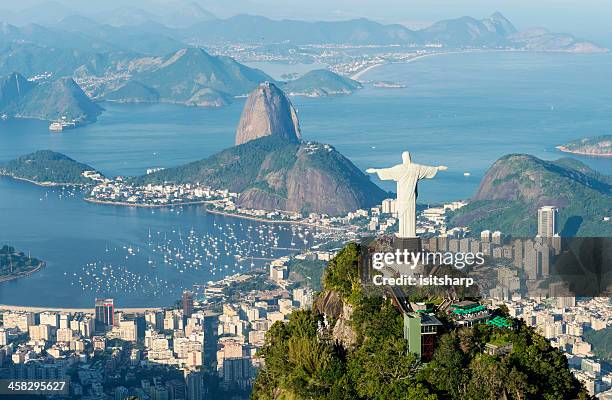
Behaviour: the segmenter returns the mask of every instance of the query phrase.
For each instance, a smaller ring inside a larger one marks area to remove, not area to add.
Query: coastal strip
[[[4,176],[12,179],[29,183],[37,186],[44,187],[85,187],[89,186],[88,184],[72,183],[48,182],[44,182],[36,181],[21,177],[18,177],[11,174],[4,174],[0,172],[0,176]]]
[[[596,153],[569,149],[565,146],[556,146],[555,148],[561,151],[566,153],[579,155],[597,157],[612,157],[612,153]]]
[[[306,222],[301,221],[281,220],[275,220],[253,216],[222,211],[217,210],[207,209],[208,213],[231,217],[239,218],[244,219],[256,221],[264,223],[286,224],[290,224],[307,226],[322,229],[326,229],[338,231],[344,231],[348,230],[347,228],[333,227]]]
[[[34,273],[39,271],[41,269],[46,265],[44,261],[40,261],[36,267],[30,270],[16,274],[11,275],[3,276],[0,277],[0,283],[6,282],[9,281],[28,276]]]
[[[8,305],[0,304],[0,310],[9,311],[41,312],[48,311],[53,311],[71,313],[94,313],[95,309],[93,308],[67,308],[44,306],[30,306]],[[119,307],[114,310],[130,313],[143,313],[147,311],[159,311],[164,309],[162,307],[158,307],[122,308]]]
[[[182,202],[178,202],[162,204],[133,203],[129,202],[113,201],[100,200],[92,198],[86,197],[84,200],[91,203],[107,205],[118,206],[138,207],[145,208],[164,208],[177,206],[194,205],[209,204],[213,202],[210,200],[190,201]]]
[[[378,63],[370,65],[352,75],[350,78],[354,80],[358,80],[365,74],[371,70],[387,64],[389,63],[384,62],[386,63]]]
[[[281,220],[277,220],[242,214],[226,212],[207,208],[206,210],[208,213],[230,217],[255,221],[264,223],[283,224],[290,224],[306,226],[322,229],[327,229],[333,231],[346,231],[348,228],[333,227],[306,222],[301,221]],[[121,206],[147,208],[165,208],[177,206],[199,205],[206,204],[214,204],[215,200],[208,200],[184,202],[180,202],[165,204],[155,204],[133,203],[114,201],[108,201],[91,198],[84,198],[84,200],[91,203],[115,206]]]
[[[508,53],[519,52],[521,53],[529,51],[527,50],[519,50],[515,49],[509,50],[504,50],[500,49],[496,50],[486,49],[487,50],[479,49],[473,49],[471,50],[449,51],[437,52],[433,52],[422,54],[418,54],[408,59],[400,61],[396,61],[380,62],[370,65],[359,71],[358,71],[349,77],[354,80],[358,80],[363,77],[366,73],[381,66],[389,64],[407,64],[428,57],[444,55],[458,54],[475,53],[494,53],[503,52]]]

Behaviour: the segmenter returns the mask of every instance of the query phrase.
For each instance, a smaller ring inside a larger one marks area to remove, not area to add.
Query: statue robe
[[[425,179],[432,178],[437,174],[438,168],[411,163],[402,163],[389,168],[377,169],[376,172],[380,180],[393,180],[397,182],[397,199],[396,204],[399,221],[399,231],[397,236],[401,238],[412,238],[416,237],[416,199],[418,195],[418,190],[417,186],[420,179]]]

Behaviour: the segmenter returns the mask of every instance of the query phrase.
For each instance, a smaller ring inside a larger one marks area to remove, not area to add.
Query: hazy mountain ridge
[[[168,11],[162,16],[140,9],[127,8],[112,10],[108,16],[100,15],[81,16],[71,13],[42,25],[32,23],[19,27],[4,23],[0,31],[0,39],[7,41],[25,41],[49,46],[78,48],[82,50],[109,51],[133,51],[145,54],[160,54],[177,50],[187,43],[254,43],[335,44],[387,45],[391,44],[408,45],[440,44],[449,48],[476,47],[506,47],[538,51],[596,52],[605,50],[592,43],[563,33],[553,33],[541,28],[518,32],[511,22],[498,12],[486,18],[478,19],[468,16],[440,21],[420,30],[412,30],[400,24],[383,24],[363,18],[343,21],[324,21],[312,22],[296,20],[275,20],[262,16],[242,14],[225,19],[216,19],[196,4],[188,4]],[[182,23],[168,22],[182,18]],[[200,11],[194,11],[189,8],[196,7]]]
[[[102,112],[102,108],[90,100],[72,78],[66,77],[39,83],[30,82],[17,72],[0,79],[0,112],[10,117],[27,118],[33,118],[51,121],[64,117],[68,120],[76,120],[82,123],[95,121],[98,115]]]
[[[142,70],[135,73],[128,79],[139,82],[140,87],[146,87],[158,94],[159,101],[201,106],[219,106],[227,104],[233,96],[244,95],[261,83],[272,79],[260,70],[249,68],[228,57],[211,55],[199,48],[185,48],[162,57],[143,59]],[[124,91],[125,85],[102,94],[103,99],[107,94],[114,100],[121,100],[120,95]]]
[[[453,225],[468,226],[475,232],[487,229],[498,229],[507,234],[528,236],[536,234],[537,208],[544,205],[553,205],[559,207],[559,228],[565,236],[612,236],[612,227],[602,219],[612,213],[612,177],[600,174],[575,159],[562,159],[555,161],[545,161],[529,155],[519,154],[511,154],[501,158],[492,165],[483,178],[479,187],[469,205],[460,209],[452,218]]]
[[[464,17],[440,21],[420,30],[411,30],[399,24],[384,25],[364,18],[344,21],[324,22],[311,22],[292,20],[273,20],[262,16],[240,15],[222,20],[218,19],[201,22],[182,31],[185,38],[197,39],[203,42],[289,42],[299,44],[327,43],[384,45],[395,44],[411,45],[438,44],[451,48],[472,47],[507,47],[520,49],[537,50],[596,52],[605,50],[590,42],[577,39],[570,35],[539,31],[518,32],[511,22],[498,12],[488,17],[479,20],[471,17]]]

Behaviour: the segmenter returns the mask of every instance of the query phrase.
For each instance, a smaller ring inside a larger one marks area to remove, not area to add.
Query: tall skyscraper
[[[189,317],[193,314],[194,310],[194,308],[193,293],[189,291],[184,291],[183,294],[182,298],[182,302],[183,314],[185,318]]]
[[[551,206],[543,206],[538,209],[538,230],[537,237],[553,237],[558,234],[557,230],[557,226],[558,208]]]
[[[95,298],[95,311],[96,327],[99,323],[103,326],[112,326],[114,323],[114,301],[112,298],[104,299],[99,299]]]

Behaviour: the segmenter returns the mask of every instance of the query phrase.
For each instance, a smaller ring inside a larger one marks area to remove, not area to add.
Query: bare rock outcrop
[[[243,110],[236,133],[235,144],[239,145],[258,138],[266,136],[277,136],[287,140],[297,142],[302,138],[296,111],[291,102],[281,89],[272,83],[266,82],[261,84],[253,91],[249,95]]]

